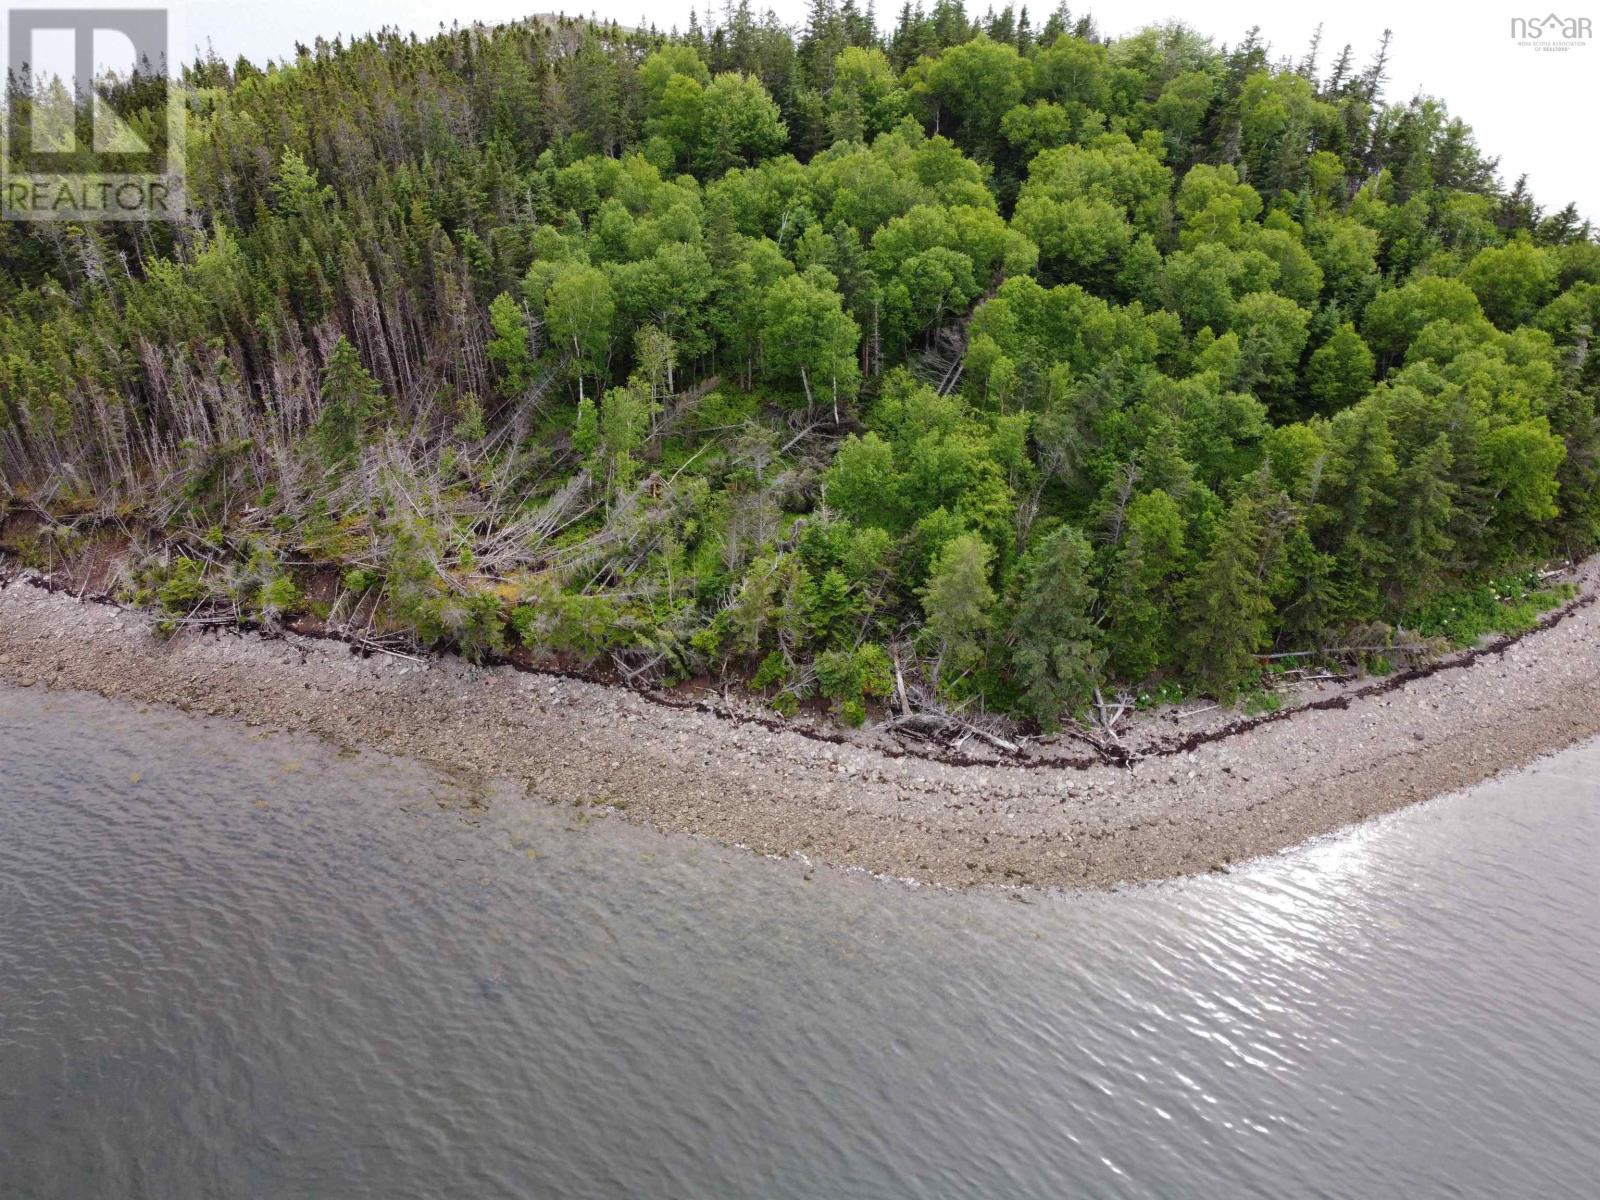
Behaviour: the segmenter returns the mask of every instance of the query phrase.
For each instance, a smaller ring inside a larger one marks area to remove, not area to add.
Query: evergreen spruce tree
[[[1020,565],[1010,633],[1012,666],[1028,709],[1045,729],[1057,729],[1063,716],[1089,700],[1100,679],[1103,659],[1091,615],[1097,593],[1091,581],[1093,551],[1079,530],[1064,526],[1033,547]]]
[[[331,464],[344,462],[354,458],[363,440],[369,424],[383,415],[383,397],[377,382],[362,364],[354,346],[341,334],[330,353],[328,362],[323,371],[319,396],[321,412],[315,432],[316,440],[324,460]]]
[[[1412,601],[1425,592],[1448,566],[1454,545],[1450,530],[1455,518],[1456,485],[1450,480],[1454,459],[1448,435],[1441,433],[1399,475],[1394,519],[1393,590],[1401,606]]]
[[[1177,502],[1165,491],[1151,491],[1137,497],[1129,506],[1125,533],[1104,594],[1106,637],[1112,670],[1118,678],[1135,683],[1170,665],[1174,654],[1175,594],[1185,562],[1185,521]]]
[[[1270,638],[1272,609],[1263,559],[1265,536],[1260,501],[1249,495],[1240,495],[1230,507],[1209,551],[1187,588],[1185,654],[1188,672],[1211,695],[1231,699],[1254,669],[1257,655],[1264,650]]]

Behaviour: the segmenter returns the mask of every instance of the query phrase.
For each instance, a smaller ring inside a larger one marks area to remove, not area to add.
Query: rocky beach
[[[338,745],[382,751],[450,770],[520,780],[530,800],[571,805],[755,850],[942,885],[1105,886],[1221,869],[1426,798],[1459,789],[1600,732],[1600,569],[1592,559],[1575,572],[1578,596],[1531,633],[1448,658],[1409,677],[1368,680],[1255,721],[1212,712],[1181,740],[1147,722],[1143,746],[1124,763],[1033,754],[990,762],[940,762],[871,729],[852,735],[784,728],[768,718],[505,665],[478,667],[452,657],[363,656],[328,638],[209,629],[158,639],[144,613],[58,591],[19,573],[0,586],[0,680],[15,685],[83,690],[130,702],[171,705],[264,729],[310,733]]]

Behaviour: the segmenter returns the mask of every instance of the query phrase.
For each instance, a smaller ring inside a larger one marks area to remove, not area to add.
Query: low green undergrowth
[[[1490,636],[1522,634],[1532,630],[1546,613],[1572,597],[1576,591],[1571,583],[1548,584],[1535,569],[1505,575],[1482,583],[1445,592],[1411,614],[1405,625],[1426,636],[1446,638],[1455,647],[1469,647]]]
[[[252,621],[272,624],[306,609],[306,599],[281,561],[265,548],[256,548],[243,557],[218,560],[170,551],[145,555],[126,574],[118,591],[123,601],[159,611],[164,617],[157,627],[166,634],[174,633],[182,621],[194,617],[231,616],[241,624]]]

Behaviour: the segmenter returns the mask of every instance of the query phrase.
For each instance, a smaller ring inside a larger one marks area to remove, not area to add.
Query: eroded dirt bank
[[[1600,570],[1592,560],[1580,573],[1581,598],[1559,622],[1460,666],[1392,687],[1353,691],[1346,706],[1303,711],[1185,751],[1120,766],[961,766],[824,741],[690,709],[664,707],[643,696],[598,684],[441,658],[416,663],[380,656],[361,659],[337,642],[208,631],[158,641],[140,615],[14,580],[0,588],[0,678],[11,683],[82,689],[115,698],[164,703],[453,767],[520,778],[532,796],[558,803],[614,805],[628,819],[754,848],[945,884],[1101,885],[1202,871],[1269,852],[1420,799],[1463,787],[1600,732],[1600,605],[1592,604]]]

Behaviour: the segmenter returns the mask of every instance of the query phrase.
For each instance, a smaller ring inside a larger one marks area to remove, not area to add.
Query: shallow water
[[[1230,874],[1096,895],[949,894],[715,848],[369,755],[341,756],[311,740],[255,736],[229,724],[84,697],[0,688],[0,1194],[6,1197],[359,1196],[941,1197],[1184,1196],[1590,1196],[1600,1172],[1600,744],[1569,752],[1519,776],[1405,812]]]

